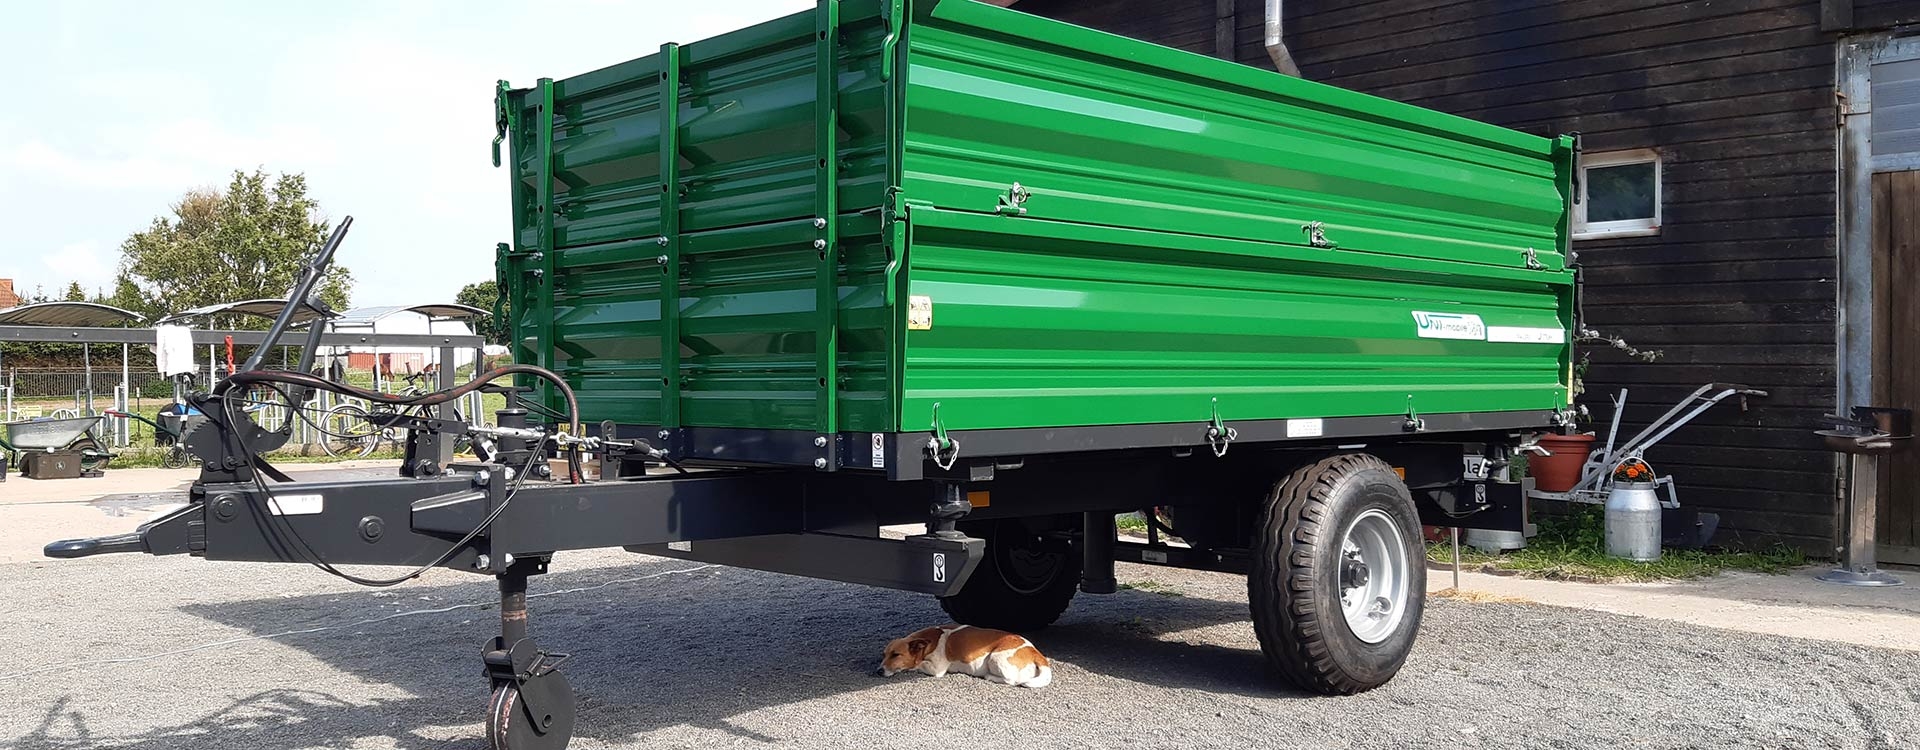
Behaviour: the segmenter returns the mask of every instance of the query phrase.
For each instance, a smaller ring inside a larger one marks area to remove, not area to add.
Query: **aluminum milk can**
[[[1605,536],[1608,555],[1639,561],[1652,561],[1661,557],[1661,525],[1662,507],[1652,482],[1621,482],[1614,483],[1605,505]]]

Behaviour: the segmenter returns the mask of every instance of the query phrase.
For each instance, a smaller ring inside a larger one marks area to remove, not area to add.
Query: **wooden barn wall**
[[[1920,25],[1920,0],[1855,0],[1853,12],[1853,27],[1861,30],[1880,29],[1911,25]]]
[[[1835,259],[1834,44],[1818,30],[1819,0],[1560,0],[1519,5],[1501,0],[1287,0],[1288,47],[1307,78],[1544,135],[1579,131],[1589,152],[1652,148],[1662,155],[1663,226],[1657,237],[1575,241],[1587,274],[1586,312],[1589,325],[1666,354],[1656,364],[1629,363],[1612,351],[1595,352],[1584,399],[1601,430],[1612,414],[1607,396],[1627,386],[1632,392],[1625,431],[1654,417],[1699,385],[1714,381],[1743,382],[1773,394],[1746,412],[1723,404],[1662,443],[1650,456],[1661,471],[1675,476],[1683,503],[1723,515],[1718,543],[1754,545],[1785,541],[1818,553],[1832,553],[1835,525],[1835,461],[1810,434],[1835,404]],[[1194,29],[1213,14],[1216,0],[1027,2],[1015,7],[1175,46],[1197,45]],[[1261,0],[1238,0],[1237,60],[1268,69]],[[1149,7],[1160,21],[1138,16]]]
[[[1012,7],[1023,11],[1129,37],[1149,40],[1159,44],[1208,55],[1216,55],[1216,24],[1219,0],[1022,0]],[[1243,6],[1246,0],[1237,0]]]

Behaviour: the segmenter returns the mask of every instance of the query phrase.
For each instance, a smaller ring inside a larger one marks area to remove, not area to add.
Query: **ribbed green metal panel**
[[[1564,262],[1571,145],[964,0],[821,0],[839,19],[814,10],[678,48],[678,108],[662,112],[661,72],[673,63],[652,56],[553,83],[551,147],[544,149],[539,92],[511,92],[516,241],[507,263],[522,355],[541,356],[575,383],[589,417],[626,423],[846,432],[928,429],[936,402],[949,430],[1206,421],[1215,402],[1225,420],[1404,414],[1555,409],[1567,404],[1568,345],[1422,337],[1416,321],[1429,313],[1476,316],[1487,328],[1569,331],[1573,280]],[[908,331],[906,309],[913,296],[932,300],[933,326]],[[677,322],[681,362],[662,350],[663,318]],[[1032,196],[1017,206],[1007,198],[1016,181]],[[662,216],[663,196],[678,198],[678,209]],[[530,272],[550,266],[551,284]]]
[[[889,332],[882,285],[887,268],[877,217],[888,183],[888,139],[878,56],[887,31],[877,0],[843,0],[835,35],[823,48],[811,11],[677,48],[678,111],[662,110],[662,72],[676,66],[655,55],[555,82],[551,151],[543,153],[531,114],[523,114],[514,143],[517,258],[545,252],[553,283],[542,286],[523,273],[527,307],[515,311],[525,351],[568,377],[591,417],[625,423],[818,430],[824,426],[877,430],[894,422],[885,367]],[[824,81],[839,97],[830,110],[839,130],[820,137],[821,50],[834,56],[836,76]],[[663,366],[662,333],[679,338],[678,376]],[[833,238],[824,282],[816,239]],[[820,173],[839,186],[833,200],[820,200]],[[540,223],[543,192],[552,198],[551,230]],[[823,205],[837,213],[824,232],[814,224]],[[821,316],[818,301],[838,297],[838,315]],[[536,102],[516,92],[523,113]],[[661,178],[677,165],[677,180]],[[551,314],[551,328],[535,322]]]
[[[916,205],[910,261],[910,293],[932,299],[934,326],[908,332],[902,414],[907,429],[922,429],[937,402],[947,429],[1206,421],[1216,398],[1224,420],[1397,414],[1413,407],[1427,413],[1537,409],[1544,413],[1565,405],[1564,346],[1421,338],[1414,312],[1477,314],[1486,326],[1566,329],[1570,324],[1562,256],[1565,198],[1554,141],[971,2],[946,1],[918,17],[910,33],[903,192]],[[1016,181],[1030,193],[1019,216],[996,213]],[[1311,222],[1321,222],[1334,250],[1309,246]],[[1529,248],[1545,270],[1528,269]]]

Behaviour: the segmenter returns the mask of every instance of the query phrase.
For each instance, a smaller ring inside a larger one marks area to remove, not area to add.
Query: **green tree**
[[[499,315],[486,318],[477,323],[477,332],[486,338],[488,343],[506,345],[508,340],[507,323],[509,311],[505,302],[501,300],[500,290],[496,281],[490,280],[465,285],[455,297],[456,303],[473,306]],[[495,306],[497,301],[501,304],[497,310]]]
[[[315,201],[307,195],[305,176],[297,173],[270,177],[261,169],[250,174],[236,169],[226,190],[196,189],[186,193],[170,207],[173,215],[156,217],[147,229],[133,234],[121,246],[122,257],[111,303],[153,317],[205,305],[259,298],[284,298],[303,264],[324,242],[330,230]],[[335,309],[345,309],[350,298],[351,274],[336,263],[320,286],[320,298]]]
[[[78,281],[70,282],[64,294],[63,301],[76,302],[83,302],[88,300],[88,297]]]

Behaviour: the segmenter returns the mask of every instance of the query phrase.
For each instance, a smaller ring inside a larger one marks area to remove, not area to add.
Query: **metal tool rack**
[[[1739,384],[1711,383],[1698,388],[1625,442],[1615,446],[1628,399],[1628,389],[1623,388],[1611,400],[1614,410],[1604,446],[1591,453],[1583,464],[1579,481],[1566,492],[1531,491],[1530,498],[1597,504],[1604,504],[1612,490],[1614,469],[1631,459],[1646,462],[1646,451],[1717,404],[1731,398],[1740,398],[1742,412],[1747,410],[1747,397],[1765,397],[1767,392]],[[1672,476],[1657,477],[1657,489],[1665,495],[1661,503],[1668,508],[1679,508],[1677,492]]]

